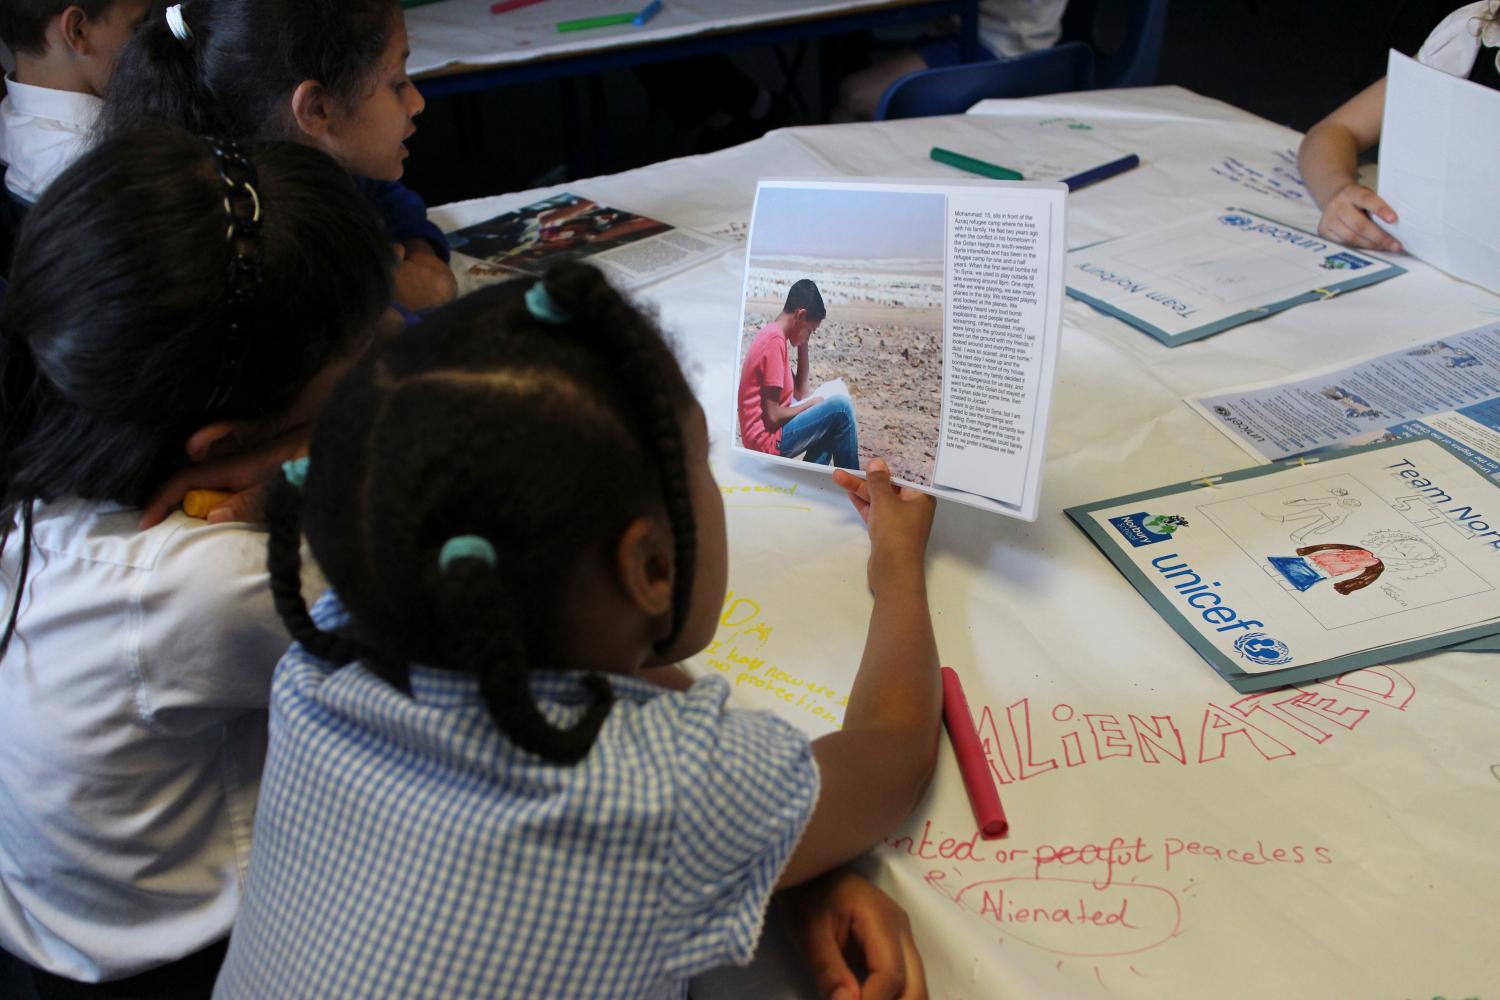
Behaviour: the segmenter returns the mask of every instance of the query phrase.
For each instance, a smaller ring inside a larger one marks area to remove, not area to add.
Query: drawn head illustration
[[[1154,515],[1144,522],[1144,527],[1161,534],[1170,535],[1179,528],[1190,526],[1189,522],[1183,517],[1179,515]]]
[[[1427,539],[1399,529],[1383,529],[1369,533],[1363,540],[1363,544],[1379,558],[1393,574],[1404,580],[1411,580],[1441,572],[1446,566],[1446,557]]]

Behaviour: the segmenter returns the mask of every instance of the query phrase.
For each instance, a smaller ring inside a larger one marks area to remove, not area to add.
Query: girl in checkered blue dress
[[[587,265],[568,262],[531,287],[495,287],[452,305],[357,369],[334,391],[313,438],[309,465],[292,465],[270,498],[272,590],[297,643],[279,666],[273,690],[272,739],[259,807],[245,904],[216,993],[217,997],[471,997],[683,996],[690,975],[752,957],[772,890],[810,881],[864,852],[906,818],[934,768],[940,707],[937,665],[922,568],[934,507],[930,497],[893,486],[883,463],[841,481],[870,527],[874,614],[842,730],[814,741],[774,716],[731,708],[723,678],[690,679],[672,664],[703,649],[714,635],[727,587],[724,506],[709,468],[706,420],[660,332]],[[333,589],[310,614],[295,584],[304,533]],[[823,981],[829,995],[857,996],[860,985],[846,970]],[[919,965],[905,987],[887,985],[881,995],[923,996]]]

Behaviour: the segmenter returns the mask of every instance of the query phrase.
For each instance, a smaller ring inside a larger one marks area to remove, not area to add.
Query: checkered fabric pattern
[[[411,697],[394,689],[357,664],[336,670],[294,645],[277,669],[272,698],[272,742],[256,820],[246,899],[215,994],[218,998],[682,997],[688,977],[711,967],[750,960],[770,894],[818,799],[818,775],[805,734],[771,716],[727,707],[729,687],[721,678],[704,678],[686,692],[669,692],[635,678],[611,677],[617,699],[590,755],[574,767],[548,763],[512,745],[489,718],[474,679],[451,672],[414,667]],[[590,699],[577,674],[537,673],[532,690],[553,724],[572,724]],[[330,594],[314,612],[322,627],[332,627],[344,614]]]

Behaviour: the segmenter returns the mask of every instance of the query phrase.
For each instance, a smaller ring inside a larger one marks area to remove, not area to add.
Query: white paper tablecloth
[[[948,504],[940,509],[931,549],[930,591],[941,658],[959,670],[993,755],[1012,829],[1003,841],[980,842],[956,766],[946,751],[927,801],[865,868],[910,911],[935,997],[1488,997],[1500,990],[1500,661],[1483,654],[1445,653],[1292,691],[1243,699],[1206,667],[1060,512],[1061,507],[1245,466],[1243,453],[1183,404],[1183,395],[1295,373],[1469,327],[1500,313],[1500,298],[1404,258],[1410,274],[1175,349],[1069,300],[1038,523],[1027,524]],[[1318,214],[1294,173],[1298,134],[1174,87],[984,103],[970,116],[784,130],[734,149],[565,186],[602,202],[704,230],[748,219],[758,176],[955,176],[926,157],[934,144],[1005,164],[1008,155],[1066,160],[1080,143],[1140,154],[1141,167],[1069,197],[1072,246],[1176,218],[1202,207],[1240,205],[1311,229]],[[826,731],[857,668],[871,602],[865,589],[866,535],[826,477],[734,458],[727,449],[742,262],[734,253],[644,292],[680,344],[710,418],[731,532],[730,597],[718,643],[697,665],[729,676],[744,704],[778,712],[815,734]],[[449,230],[537,198],[532,192],[445,207],[434,214]]]

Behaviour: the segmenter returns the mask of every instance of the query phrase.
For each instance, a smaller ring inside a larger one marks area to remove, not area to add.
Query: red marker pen
[[[1008,822],[992,778],[987,760],[957,673],[949,667],[941,667],[944,721],[982,835],[986,838],[1000,837],[1008,830]]]

